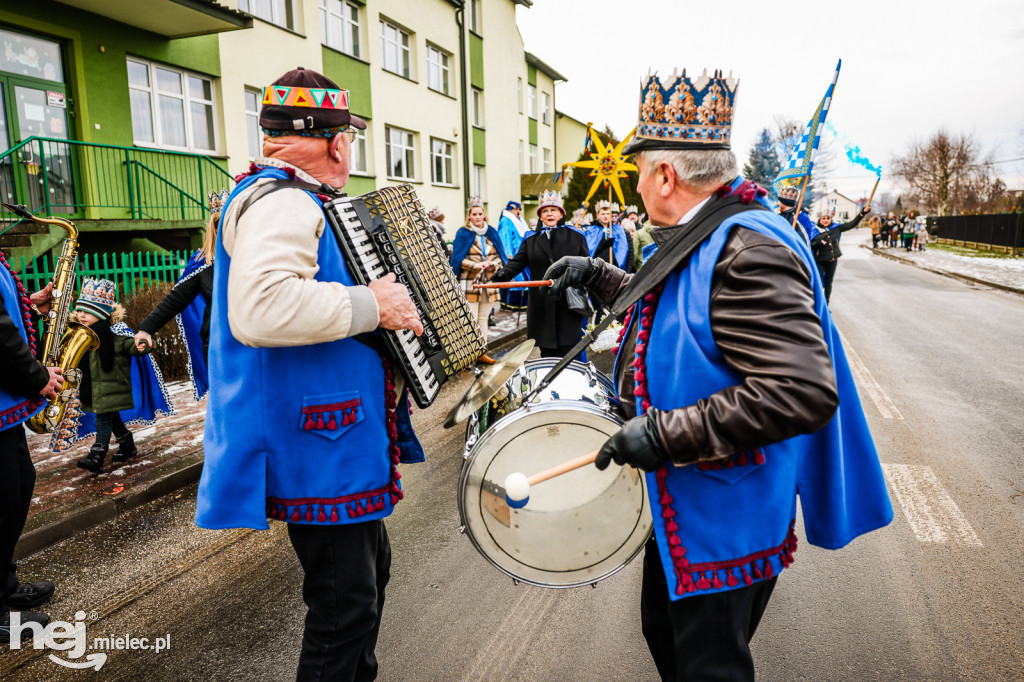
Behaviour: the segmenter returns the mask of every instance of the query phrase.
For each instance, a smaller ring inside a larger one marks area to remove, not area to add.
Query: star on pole
[[[626,156],[622,150],[636,132],[635,128],[620,142],[614,146],[610,143],[606,146],[597,135],[592,133],[591,124],[588,124],[588,137],[594,147],[593,151],[589,151],[590,160],[567,163],[562,167],[569,166],[590,169],[589,177],[595,177],[594,181],[584,201],[585,206],[600,185],[606,183],[611,184],[621,205],[625,203],[620,183],[620,178],[627,177],[626,171],[638,171],[637,166],[624,160]]]

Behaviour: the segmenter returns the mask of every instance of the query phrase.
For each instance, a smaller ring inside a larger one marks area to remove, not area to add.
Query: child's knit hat
[[[86,278],[83,282],[80,294],[76,304],[76,311],[82,311],[90,313],[102,320],[109,318],[116,305],[116,286],[114,282],[106,279]]]

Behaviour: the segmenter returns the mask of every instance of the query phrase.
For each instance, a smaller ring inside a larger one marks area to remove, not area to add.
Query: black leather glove
[[[561,299],[568,287],[584,287],[595,278],[599,271],[599,267],[591,257],[567,256],[562,258],[549,267],[544,275],[544,279],[555,280],[548,290],[549,295],[557,299]]]
[[[606,469],[611,461],[621,465],[629,464],[648,472],[654,472],[660,468],[669,457],[661,443],[651,409],[648,413],[631,419],[603,445],[596,458],[595,465],[600,470]]]
[[[600,253],[608,249],[613,248],[614,244],[614,237],[606,237],[598,244],[594,252],[595,253]]]
[[[512,280],[514,276],[505,268],[501,268],[495,273],[491,279],[492,282],[506,282]]]

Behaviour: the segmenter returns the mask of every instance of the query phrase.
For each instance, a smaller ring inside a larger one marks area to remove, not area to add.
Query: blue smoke
[[[831,122],[826,121],[825,124],[826,129],[842,142],[848,160],[852,163],[873,172],[879,177],[882,175],[882,167],[871,163],[858,146],[853,144],[846,135],[841,133],[835,129]]]

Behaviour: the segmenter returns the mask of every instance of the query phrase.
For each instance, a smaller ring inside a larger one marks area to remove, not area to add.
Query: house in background
[[[816,199],[811,208],[812,219],[816,220],[818,216],[827,212],[833,212],[837,222],[845,222],[851,220],[861,208],[858,202],[845,196],[834,189]]]

